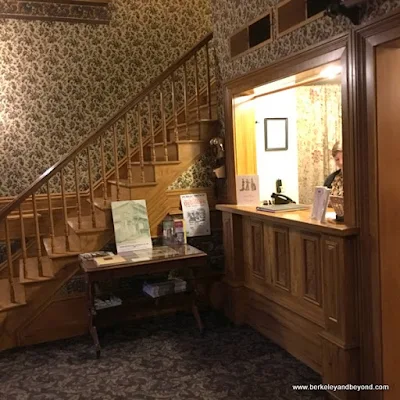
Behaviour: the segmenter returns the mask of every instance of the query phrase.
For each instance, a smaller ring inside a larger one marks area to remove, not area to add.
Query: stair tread
[[[188,107],[188,111],[194,111],[198,108],[196,104],[194,105],[190,105],[192,106]],[[199,108],[202,109],[208,108],[208,103],[204,104],[200,104]],[[218,104],[218,102],[214,100],[211,103],[211,107],[219,105]]]
[[[172,160],[170,161],[146,161],[142,164],[147,165],[168,165],[179,164],[182,162],[178,160]],[[141,163],[137,161],[131,163],[132,166],[136,166],[141,165]]]
[[[178,144],[198,143],[208,143],[208,140],[196,139],[181,139],[176,142]]]
[[[127,187],[132,188],[137,187],[156,186],[157,184],[157,182],[135,182],[129,183],[127,179],[120,179],[119,181],[119,185],[123,187]],[[116,180],[108,180],[107,182],[110,184],[116,185],[117,184]],[[101,209],[103,208],[99,207],[97,208]],[[103,202],[104,204],[104,199]]]
[[[90,233],[102,232],[112,230],[112,227],[108,227],[104,216],[96,215],[96,226],[94,227],[92,223],[92,216],[90,215],[88,216],[82,216],[81,220],[81,224],[79,227],[78,217],[72,217],[68,218],[68,224],[71,228],[77,235],[81,234]]]
[[[103,197],[98,197],[94,199],[94,206],[103,211],[112,209],[111,208],[111,202],[115,200],[109,199],[108,198],[106,202],[105,202]],[[90,201],[89,199],[88,201]]]
[[[22,306],[26,305],[25,299],[25,295],[24,288],[18,282],[17,278],[14,278],[14,284],[13,284],[15,295],[15,302],[10,302],[9,295],[9,283],[7,278],[3,279],[0,279],[0,312],[3,311]]]
[[[187,122],[178,124],[177,125],[178,128],[182,128],[188,126],[195,126],[200,124],[201,123],[214,123],[220,121],[217,119],[204,119],[204,118],[192,122],[186,123]],[[173,125],[169,127],[167,128],[169,129],[175,129],[175,126]]]
[[[69,243],[69,250],[66,249],[66,240],[65,236],[58,236],[53,238],[54,246],[52,246],[52,242],[50,237],[43,239],[44,246],[46,250],[47,254],[50,259],[64,257],[67,255],[70,256],[77,255],[81,253],[80,248],[80,242],[79,238],[73,235],[69,235],[68,239]]]
[[[41,257],[41,261],[43,270],[43,276],[39,276],[38,257],[31,257],[26,259],[26,265],[24,270],[24,263],[22,259],[20,260],[19,265],[19,279],[20,283],[25,284],[34,283],[36,282],[53,280],[54,276],[52,263],[49,257]],[[25,269],[27,273],[25,276]]]

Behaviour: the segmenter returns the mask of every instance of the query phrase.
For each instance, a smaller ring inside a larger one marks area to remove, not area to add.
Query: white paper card
[[[259,175],[242,175],[240,176],[236,176],[236,189],[237,205],[259,205],[260,201],[259,186]]]
[[[326,187],[322,186],[316,186],[315,188],[313,205],[311,215],[311,219],[317,220],[321,222],[325,222],[325,216],[331,190]]]
[[[129,201],[124,201],[112,202],[111,205],[117,251],[118,254],[125,254],[136,250],[152,248],[152,244],[146,205],[146,200],[131,200]]]
[[[210,216],[208,202],[206,193],[200,193],[198,194],[188,194],[180,196],[182,206],[183,216],[186,224],[187,234],[188,237],[211,235],[210,222]]]

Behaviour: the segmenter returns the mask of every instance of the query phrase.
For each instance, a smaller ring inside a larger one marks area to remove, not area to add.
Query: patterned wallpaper
[[[211,30],[211,10],[209,0],[113,0],[111,21],[109,25],[74,24],[59,22],[25,21],[8,19],[0,20],[0,177],[0,196],[16,195],[33,182],[38,175],[61,158],[73,147],[110,117],[114,112],[125,104],[127,98],[137,93],[200,39],[205,34]],[[199,166],[194,166],[185,181],[198,186],[203,185],[204,170],[201,166],[202,159]]]
[[[352,25],[349,20],[344,17],[331,18],[326,16],[310,23],[267,44],[231,61],[229,46],[229,38],[247,23],[255,19],[277,4],[280,0],[212,0],[214,37],[216,44],[220,73],[223,81],[236,77],[265,66],[285,57],[301,51],[315,44],[349,30]],[[400,6],[400,0],[369,0],[365,21],[385,14]],[[273,13],[273,28],[276,32],[275,12]],[[272,37],[277,37],[275,31]]]

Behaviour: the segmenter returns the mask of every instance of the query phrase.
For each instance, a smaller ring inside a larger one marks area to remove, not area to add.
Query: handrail
[[[8,214],[22,204],[27,198],[33,194],[45,183],[56,174],[76,156],[80,152],[94,142],[100,136],[111,127],[132,108],[139,103],[157,87],[161,83],[167,79],[170,75],[192,57],[199,50],[213,38],[213,32],[206,35],[192,48],[188,51],[177,61],[169,67],[155,79],[143,90],[139,94],[135,96],[121,109],[116,113],[95,132],[72,150],[62,159],[48,169],[41,175],[26,189],[21,193],[10,203],[0,210],[0,221],[7,217]]]

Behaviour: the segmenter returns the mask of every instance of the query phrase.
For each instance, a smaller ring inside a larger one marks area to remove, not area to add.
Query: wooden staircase
[[[0,210],[0,238],[6,245],[7,260],[0,265],[0,350],[24,344],[21,340],[21,333],[28,322],[37,318],[58,290],[79,271],[78,255],[83,252],[89,252],[101,249],[114,237],[111,213],[111,201],[146,199],[150,225],[152,235],[156,237],[159,224],[168,212],[179,207],[179,203],[171,206],[168,187],[206,151],[210,137],[218,134],[219,125],[216,116],[216,103],[215,88],[209,45],[213,34],[209,34],[102,126],[63,159],[51,167],[10,204]],[[13,248],[13,243],[19,243],[18,249]]]

